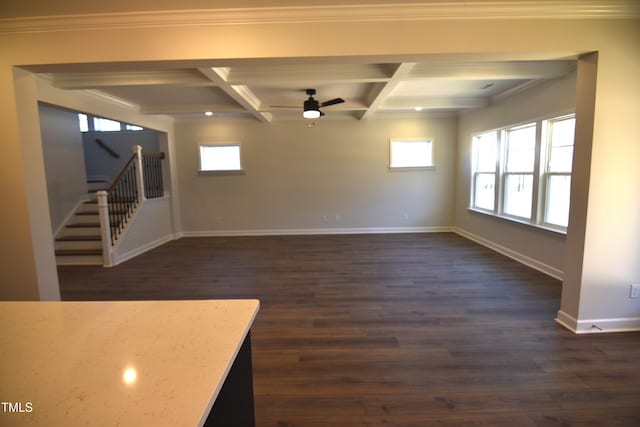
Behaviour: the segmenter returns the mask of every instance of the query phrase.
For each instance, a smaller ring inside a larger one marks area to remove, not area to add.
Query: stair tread
[[[76,212],[76,215],[89,216],[98,216],[99,214],[99,212]]]
[[[64,236],[57,238],[56,237],[56,241],[61,241],[59,242],[68,241],[99,241],[102,239],[100,235],[72,235],[70,236]]]
[[[102,249],[59,249],[55,251],[55,256],[87,256],[102,255]]]

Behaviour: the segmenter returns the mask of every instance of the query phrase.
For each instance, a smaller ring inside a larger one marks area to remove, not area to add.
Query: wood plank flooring
[[[452,233],[433,234],[200,238],[185,238],[174,241],[109,270],[97,267],[59,267],[63,300],[86,300],[259,298],[262,307],[252,331],[256,420],[259,427],[420,426],[640,426],[640,333],[607,334],[576,336],[553,322],[560,303],[561,283]]]

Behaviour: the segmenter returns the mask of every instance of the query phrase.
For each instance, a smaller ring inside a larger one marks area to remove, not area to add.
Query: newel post
[[[108,207],[108,193],[105,191],[97,191],[97,201],[100,224],[102,245],[103,261],[104,268],[113,266],[113,257],[111,241],[111,236],[110,221]]]
[[[143,165],[142,152],[142,148],[139,144],[132,147],[133,152],[137,154],[135,162],[136,162],[136,181],[138,196],[138,205],[141,205],[146,198],[144,192],[145,185],[144,180]]]

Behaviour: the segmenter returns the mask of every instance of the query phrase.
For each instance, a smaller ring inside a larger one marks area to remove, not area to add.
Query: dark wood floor
[[[63,300],[259,298],[262,306],[252,332],[257,426],[640,426],[640,333],[576,336],[553,322],[560,302],[561,283],[451,233],[404,235],[187,238],[174,241],[114,268],[60,267],[59,272]]]

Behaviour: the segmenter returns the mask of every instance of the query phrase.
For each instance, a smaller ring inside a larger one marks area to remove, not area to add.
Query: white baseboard
[[[548,265],[525,255],[484,238],[457,227],[453,227],[453,231],[461,236],[480,244],[519,262],[561,281],[563,280],[563,271],[554,267]]]
[[[595,319],[577,320],[572,316],[561,310],[559,310],[557,315],[556,322],[568,329],[576,334],[600,333],[623,332],[640,331],[640,318],[622,318],[600,319]]]
[[[184,231],[179,233],[180,237],[210,237],[245,236],[268,236],[291,235],[332,235],[355,234],[383,234],[406,233],[423,233],[446,232],[451,232],[454,228],[450,226],[438,226],[436,227],[382,227],[360,228],[333,228],[311,229],[264,229],[242,230],[218,230],[196,231]]]
[[[168,235],[151,242],[143,245],[137,248],[122,254],[116,254],[114,258],[114,262],[112,266],[115,266],[155,248],[175,239],[175,235]]]

